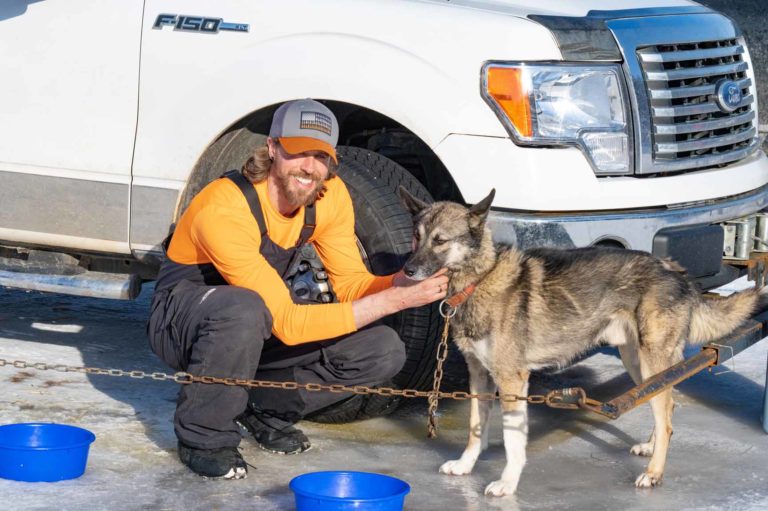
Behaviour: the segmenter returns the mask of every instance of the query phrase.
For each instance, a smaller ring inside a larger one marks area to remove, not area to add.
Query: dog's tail
[[[766,296],[756,289],[748,289],[721,299],[702,299],[694,308],[692,315],[689,337],[689,343],[704,343],[718,339],[731,332],[749,318],[762,302],[766,300]]]

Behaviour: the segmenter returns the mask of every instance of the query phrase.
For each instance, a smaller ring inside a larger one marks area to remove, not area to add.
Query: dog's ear
[[[495,194],[495,188],[493,188],[487,197],[474,205],[469,210],[469,223],[471,228],[475,229],[483,224],[486,218]]]
[[[407,189],[402,186],[398,186],[398,193],[402,200],[407,210],[414,216],[416,215],[424,209],[428,207],[428,204],[413,196]]]

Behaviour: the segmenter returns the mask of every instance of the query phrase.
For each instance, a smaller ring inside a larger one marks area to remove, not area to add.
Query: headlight
[[[597,64],[585,65],[488,63],[482,69],[482,92],[485,99],[495,111],[516,142],[522,145],[577,145],[585,152],[596,174],[628,174],[632,172],[630,135],[625,92],[619,66],[614,64],[601,65]]]

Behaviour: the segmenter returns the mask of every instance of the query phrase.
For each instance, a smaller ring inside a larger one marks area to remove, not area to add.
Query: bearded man
[[[285,103],[275,112],[266,145],[255,150],[240,172],[231,172],[207,185],[191,202],[172,234],[156,285],[147,330],[152,350],[172,368],[198,376],[345,385],[377,385],[397,374],[405,362],[404,344],[392,329],[374,322],[409,307],[418,307],[446,297],[447,278],[441,272],[422,282],[410,281],[402,271],[385,277],[369,274],[355,244],[353,203],[343,182],[335,175],[339,126],[333,112],[317,101],[306,99]],[[247,475],[247,466],[238,450],[242,426],[263,449],[291,455],[309,449],[309,439],[293,425],[301,418],[349,396],[338,393],[256,388],[219,384],[193,383],[181,385],[174,420],[180,460],[199,476],[239,479]],[[324,304],[301,303],[285,283],[294,254],[307,242],[313,245],[329,277],[338,301]]]

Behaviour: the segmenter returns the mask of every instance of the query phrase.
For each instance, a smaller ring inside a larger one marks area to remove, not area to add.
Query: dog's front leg
[[[527,416],[527,401],[503,399],[505,395],[512,395],[527,396],[529,372],[521,372],[514,374],[506,374],[501,377],[497,377],[497,383],[499,387],[499,393],[502,398],[503,422],[503,437],[507,460],[507,463],[500,479],[489,484],[485,490],[485,495],[501,496],[513,494],[516,490],[522,470],[526,462],[526,448],[528,431]]]
[[[470,423],[468,443],[460,459],[445,462],[439,469],[440,473],[452,475],[465,475],[471,472],[481,452],[487,448],[488,442],[488,418],[493,401],[483,400],[472,398],[470,408]],[[489,393],[495,392],[495,386],[489,373],[482,365],[474,355],[466,354],[465,358],[468,365],[469,375],[470,392],[474,394]]]

